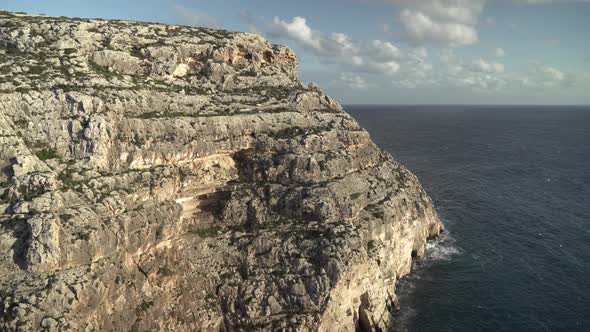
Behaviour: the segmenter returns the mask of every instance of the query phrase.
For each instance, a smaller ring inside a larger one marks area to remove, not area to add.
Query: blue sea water
[[[590,331],[590,107],[451,107],[347,106],[347,110],[370,132],[374,141],[417,174],[432,199],[448,231],[428,248],[426,258],[415,265],[413,273],[401,281],[398,287],[401,309],[396,318],[398,331]]]

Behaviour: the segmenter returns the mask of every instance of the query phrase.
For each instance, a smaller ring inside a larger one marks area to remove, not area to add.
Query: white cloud
[[[504,57],[506,54],[505,50],[502,48],[496,48],[494,51],[494,56],[498,58]]]
[[[263,31],[270,37],[274,38],[291,40],[318,56],[324,62],[346,66],[348,70],[367,73],[393,75],[399,70],[400,66],[399,60],[403,58],[403,52],[390,42],[375,40],[368,42],[355,42],[348,35],[336,32],[329,34],[312,29],[308,24],[306,19],[302,17],[295,17],[289,22],[276,17],[270,22],[258,22],[262,27]]]
[[[276,37],[287,37],[301,44],[320,51],[322,47],[319,34],[315,32],[308,26],[305,18],[301,17],[294,17],[291,23],[280,20],[278,17],[274,17],[272,24],[268,25],[267,33],[271,36]]]
[[[419,86],[436,84],[437,80],[433,78],[434,69],[433,65],[427,61],[428,55],[426,48],[422,47],[418,47],[407,51],[403,68],[392,82],[395,85],[407,88],[415,88]]]
[[[480,16],[488,0],[388,0],[400,8],[399,20],[407,35],[412,41],[420,43],[427,42],[434,42],[454,47],[472,45],[479,41],[476,27]],[[590,2],[590,0],[505,0],[518,4],[528,4]],[[488,17],[486,21],[488,25],[494,25],[495,21]]]
[[[392,0],[393,3],[403,8],[421,12],[431,17],[435,20],[440,21],[453,22],[471,25],[476,23],[479,15],[482,11],[485,4],[486,0],[422,0],[418,1],[414,0]]]
[[[284,21],[275,16],[272,22],[264,24],[264,32],[269,36],[275,38],[292,40],[304,48],[311,50],[318,54],[325,55],[356,55],[359,51],[358,46],[346,35],[342,33],[338,33],[326,34],[311,28],[307,23],[306,18],[300,17],[294,17],[291,22]]]
[[[533,63],[532,67],[527,76],[521,78],[520,82],[526,87],[538,89],[561,87],[569,87],[575,85],[575,76],[564,72],[556,68],[538,63]]]
[[[508,89],[516,89],[524,87],[530,89],[536,90],[555,89],[562,87],[570,87],[577,83],[574,75],[562,71],[554,67],[544,65],[537,62],[533,62],[528,72],[524,74],[512,73],[507,73],[503,64],[492,60],[486,60],[482,58],[466,62],[462,60],[454,53],[453,49],[443,49],[439,55],[439,60],[442,66],[437,74],[438,76],[437,80],[443,85],[451,85],[463,88],[468,88],[476,91],[483,92],[500,91]]]
[[[448,66],[448,72],[445,76],[445,79],[448,84],[464,88],[468,88],[482,92],[497,91],[504,87],[508,82],[506,78],[499,72],[475,70],[473,68],[459,64]]]
[[[453,49],[447,48],[443,48],[439,53],[439,58],[441,62],[445,64],[449,64],[454,62],[456,61],[456,57],[454,53]]]
[[[177,5],[174,6],[174,10],[176,18],[179,24],[198,27],[215,28],[222,28],[222,23],[214,18],[211,17],[205,13],[195,11],[188,8],[181,6]]]
[[[453,49],[449,48],[440,51],[439,56],[441,67],[438,74],[441,84],[471,89],[478,92],[485,92],[498,91],[506,87],[511,81],[508,74],[506,74],[504,65],[501,63],[480,58],[472,61],[464,61],[456,55]]]
[[[560,82],[564,80],[565,80],[565,74],[557,69],[556,69],[552,67],[546,67],[542,66],[538,68],[538,72],[545,78],[551,81],[555,81]]]
[[[416,88],[420,86],[427,85],[437,84],[437,80],[433,76],[433,68],[432,64],[428,63],[421,63],[407,69],[406,71],[399,73],[398,78],[392,81],[394,85],[401,86],[405,88]]]
[[[400,49],[395,46],[389,42],[385,42],[378,40],[374,40],[369,46],[366,50],[366,53],[371,54],[374,59],[387,61],[391,59],[400,59],[403,55]]]
[[[421,41],[433,41],[445,44],[451,46],[457,46],[470,45],[476,43],[478,39],[477,32],[473,26],[459,23],[449,22],[437,22],[427,15],[421,12],[416,12],[408,10],[403,10],[400,15],[400,19],[408,34],[413,39]]]
[[[496,76],[485,74],[487,75],[477,75],[469,76],[455,80],[455,85],[462,87],[467,87],[471,88],[475,90],[486,92],[499,90],[507,84],[507,81],[504,79]]]
[[[480,73],[466,72],[465,71],[465,75],[453,75],[446,77],[449,84],[460,87],[467,88],[482,92],[499,91],[508,84],[508,80],[505,78],[497,75]]]
[[[424,47],[416,47],[409,51],[408,56],[409,56],[414,59],[423,60],[427,58],[428,56],[428,50]]]
[[[488,62],[482,59],[483,58],[478,58],[480,59],[473,61],[470,67],[471,70],[477,72],[493,74],[496,73],[503,73],[504,71],[504,65],[500,63],[496,62]]]
[[[474,44],[479,40],[475,26],[485,4],[485,0],[426,0],[422,1],[406,0],[390,0],[401,8],[400,15],[400,21],[409,38],[417,42],[435,42],[454,47]]]
[[[342,73],[339,78],[339,82],[349,88],[357,90],[364,90],[368,89],[369,85],[365,79],[358,75],[356,75],[352,73]]]

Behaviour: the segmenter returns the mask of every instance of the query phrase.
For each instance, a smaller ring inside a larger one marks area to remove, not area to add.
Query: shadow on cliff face
[[[231,191],[226,191],[222,190],[200,195],[196,197],[200,201],[199,208],[203,211],[208,212],[217,217],[221,217],[224,208],[227,202],[231,196]]]
[[[27,269],[26,259],[25,257],[30,245],[32,234],[32,229],[26,218],[19,217],[5,222],[4,227],[3,227],[7,232],[11,233],[15,240],[11,248],[13,252],[13,261],[19,268],[24,270]],[[10,179],[14,177],[13,165],[18,163],[17,162],[16,158],[10,158],[8,166],[4,167],[1,171]],[[9,197],[9,189],[5,189],[4,193],[0,193],[0,199],[8,199],[9,205],[5,213],[12,213],[12,208]]]
[[[23,270],[27,269],[27,265],[25,257],[30,245],[32,234],[32,230],[30,225],[25,218],[19,218],[8,221],[4,228],[11,232],[16,240],[12,246],[13,254],[13,261],[19,268]]]
[[[17,163],[17,162],[16,158],[10,158],[9,161],[9,165],[8,165],[1,169],[3,173],[10,178],[12,178],[14,175],[13,165]]]

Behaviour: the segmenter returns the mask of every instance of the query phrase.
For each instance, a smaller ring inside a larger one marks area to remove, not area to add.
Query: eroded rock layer
[[[2,13],[0,21],[0,330],[113,331],[254,330],[341,331],[388,329],[396,302],[395,281],[410,271],[412,256],[422,256],[427,238],[437,235],[442,228],[431,201],[414,175],[373,144],[367,132],[334,101],[313,85],[305,87],[297,78],[297,58],[288,48],[272,45],[257,35],[216,30],[134,22],[60,18]]]

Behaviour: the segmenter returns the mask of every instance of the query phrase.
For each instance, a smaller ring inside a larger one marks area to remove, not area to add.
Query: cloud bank
[[[305,17],[294,17],[289,21],[275,17],[271,22],[258,22],[258,29],[271,38],[291,40],[318,56],[324,63],[339,64],[345,66],[355,72],[391,75],[395,74],[400,68],[400,61],[403,57],[401,50],[390,42],[378,40],[373,40],[369,42],[355,42],[348,35],[336,32],[328,34],[314,29],[309,26]]]

